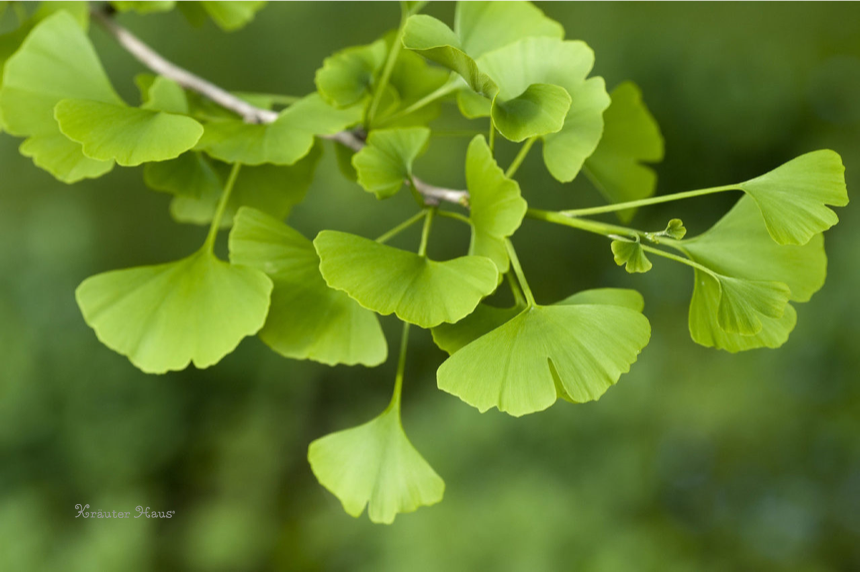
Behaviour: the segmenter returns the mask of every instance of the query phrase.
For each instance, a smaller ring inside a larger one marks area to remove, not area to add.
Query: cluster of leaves
[[[529,3],[466,2],[457,4],[454,28],[420,12],[422,3],[403,3],[399,29],[367,45],[345,48],[325,60],[316,75],[316,92],[301,98],[236,93],[236,98],[265,109],[286,105],[270,123],[253,123],[162,76],[140,75],[141,105],[130,106],[116,94],[87,36],[88,13],[85,3],[45,4],[0,41],[0,117],[4,131],[24,139],[20,152],[67,184],[106,174],[115,166],[143,166],[144,182],[154,190],[172,194],[171,213],[178,222],[211,225],[202,247],[186,258],[165,264],[106,272],[85,280],[75,293],[84,318],[101,341],[147,373],[215,365],[247,336],[256,335],[283,357],[372,367],[385,361],[389,351],[377,316],[395,314],[404,324],[393,398],[381,415],[361,426],[329,435],[311,443],[308,459],[316,476],[357,517],[367,505],[371,521],[389,523],[397,515],[441,500],[445,484],[407,439],[399,417],[409,325],[430,329],[437,345],[451,355],[437,371],[438,387],[483,412],[494,407],[515,416],[546,410],[560,398],[575,404],[599,399],[630,367],[651,337],[641,294],[627,289],[588,289],[551,304],[536,303],[510,240],[526,216],[608,236],[615,261],[632,273],[650,271],[649,253],[691,266],[695,274],[688,326],[695,342],[733,352],[782,345],[797,322],[792,302],[805,302],[823,285],[826,265],[822,233],[838,221],[830,206],[844,206],[848,202],[840,156],[829,150],[810,152],[752,181],[654,198],[657,177],[648,164],[663,159],[663,139],[636,86],[625,81],[608,94],[601,77],[590,77],[595,55],[584,42],[565,40],[563,27]],[[385,200],[409,186],[420,212],[377,240],[325,229],[311,241],[283,222],[309,188],[326,139],[345,130],[365,140],[359,152],[334,143],[342,168],[368,193]],[[474,136],[465,159],[469,214],[444,209],[412,173],[424,149],[432,143],[432,124],[445,100],[454,100],[465,118],[489,118],[489,137]],[[625,225],[640,206],[723,191],[742,191],[746,195],[712,228],[690,240],[680,219],[671,220],[664,231],[648,232],[587,219],[587,215],[614,211]],[[560,213],[530,209],[514,176],[532,146],[540,140],[546,169],[562,183],[584,172],[610,203],[607,207]],[[452,217],[470,226],[471,239],[464,257],[432,261],[426,253],[435,216]],[[226,31],[248,23],[262,2],[204,2],[178,4],[192,23],[209,16]],[[420,221],[424,231],[416,253],[385,245],[390,237]],[[497,164],[493,153],[495,133],[523,146],[506,172]],[[174,2],[112,2],[114,9],[145,14],[173,9]],[[506,279],[516,303],[501,309],[484,302]],[[229,263],[214,256],[214,242],[221,228],[229,228]]]

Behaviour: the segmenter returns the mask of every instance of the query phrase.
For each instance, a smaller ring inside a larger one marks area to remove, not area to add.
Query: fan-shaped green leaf
[[[720,283],[710,275],[699,270],[695,270],[695,284],[689,311],[689,327],[693,340],[701,345],[725,350],[734,353],[763,347],[776,348],[785,343],[796,324],[797,316],[792,304],[787,304],[780,319],[766,316],[757,316],[762,326],[760,331],[753,335],[744,335],[728,333],[720,326],[717,319],[721,295]]]
[[[366,146],[353,156],[352,162],[357,174],[357,181],[366,191],[374,193],[378,199],[391,197],[399,191],[405,179],[411,179],[413,162],[424,150],[430,135],[430,130],[422,127],[415,128],[381,129],[371,131]]]
[[[686,234],[687,230],[684,225],[682,220],[676,218],[670,220],[665,230],[656,234],[660,236],[666,236],[675,240],[682,240]]]
[[[621,306],[600,305],[530,306],[508,322],[462,348],[447,359],[437,371],[438,388],[455,395],[482,412],[495,407],[516,417],[548,408],[560,397],[573,402],[596,400],[628,370],[650,338],[650,326],[647,319],[640,313]]]
[[[472,90],[488,98],[493,98],[499,89],[489,76],[481,72],[473,58],[468,55],[461,47],[459,38],[447,25],[435,18],[425,15],[414,15],[409,17],[405,26],[402,41],[405,47],[418,53],[428,59],[444,66],[460,75]]]
[[[472,234],[469,254],[491,258],[502,274],[508,270],[509,262],[504,239],[513,235],[520,225],[527,210],[527,202],[522,198],[518,183],[506,177],[495,161],[483,136],[476,136],[469,145],[466,162],[466,173],[467,185],[470,195],[470,219],[472,226]]]
[[[478,2],[458,2],[456,6],[455,19],[455,29],[464,51],[474,58],[527,37],[548,37],[560,39],[564,37],[564,29],[559,23],[549,18],[538,8],[529,2],[506,2],[480,1]]]
[[[585,173],[606,198],[611,203],[629,202],[653,196],[658,178],[653,169],[641,163],[662,161],[664,153],[664,142],[657,123],[643,102],[640,89],[633,82],[623,82],[612,91],[610,104],[603,115],[604,127],[603,135],[592,155],[585,162]],[[626,222],[631,219],[635,210],[618,211],[619,218]]]
[[[153,162],[173,159],[195,146],[203,132],[203,127],[196,120],[179,115],[95,101],[72,99],[63,99],[55,106],[55,115],[61,131],[68,138],[81,144],[84,155],[93,159],[104,161],[114,160],[122,166],[136,166],[146,162]]]
[[[243,206],[235,217],[233,229],[230,234],[230,257],[232,263],[249,266],[267,273],[274,282],[271,304],[266,324],[258,335],[266,344],[286,358],[309,359],[330,365],[341,363],[374,366],[383,362],[387,355],[386,341],[376,316],[343,293],[328,287],[319,272],[319,259],[311,242],[296,231],[276,219],[256,210]]]
[[[88,177],[97,177],[111,170],[112,163],[90,159],[81,152],[80,145],[64,139],[54,118],[54,106],[64,98],[77,98],[122,105],[122,101],[114,91],[89,40],[77,21],[68,11],[61,10],[36,25],[18,51],[6,62],[0,94],[0,113],[3,117],[5,130],[11,134],[30,138],[22,147],[22,153],[33,158],[34,163],[50,172],[59,180],[69,183]]]
[[[162,76],[155,76],[142,92],[145,94],[144,101],[140,108],[156,111],[178,114],[189,114],[190,112],[187,96],[181,86],[174,81]],[[137,84],[141,85],[145,82],[139,76]]]
[[[201,153],[192,151],[184,153],[175,159],[166,161],[146,164],[144,168],[144,180],[147,186],[155,190],[198,199],[205,197],[210,198],[214,197],[216,202],[222,191],[223,187],[218,175],[208,159]]]
[[[644,273],[648,271],[652,268],[652,264],[647,258],[639,240],[634,241],[624,240],[613,240],[611,244],[611,249],[613,253],[615,262],[619,266],[625,265],[625,270],[629,273]]]
[[[745,196],[711,229],[699,236],[681,243],[683,250],[695,261],[723,276],[755,281],[776,281],[789,287],[792,301],[805,302],[823,286],[826,273],[826,259],[822,235],[816,235],[804,246],[778,245],[772,240],[766,228],[763,217],[752,198]],[[706,272],[695,270],[695,283],[689,314],[689,325],[692,337],[699,344],[735,352],[764,347],[778,347],[786,341],[796,322],[796,311],[788,303],[780,319],[761,314],[757,316],[762,329],[754,335],[743,335],[728,333],[720,326],[719,315],[721,292],[720,283]]]
[[[344,291],[363,306],[384,315],[395,313],[400,319],[425,328],[431,328],[443,322],[453,323],[465,317],[473,311],[482,298],[494,291],[499,280],[495,264],[488,257],[468,256],[442,262],[430,260],[426,257],[394,248],[351,234],[333,231],[321,231],[313,242],[321,261],[320,270],[329,287]]]
[[[338,107],[346,107],[357,103],[370,94],[375,77],[382,67],[384,63],[388,52],[385,40],[379,40],[369,45],[352,47],[342,50],[327,58],[323,62],[323,67],[317,70],[315,77],[315,81],[318,91],[327,102]]]
[[[501,100],[509,99],[521,93],[534,84],[550,84],[564,88],[571,97],[572,102],[564,117],[562,130],[544,135],[544,160],[551,174],[560,181],[567,182],[573,179],[579,171],[585,159],[595,151],[603,130],[603,111],[608,107],[610,100],[602,78],[586,79],[594,64],[594,52],[583,42],[538,37],[525,39],[484,55],[478,62],[480,69],[489,75],[498,85]]]
[[[442,324],[432,329],[432,334],[434,341],[440,349],[452,354],[477,339],[506,323],[523,311],[523,307],[498,308],[481,303],[472,314],[454,324]],[[628,289],[603,288],[581,291],[554,304],[557,305],[612,305],[625,307],[638,312],[643,312],[644,300],[637,291]]]
[[[233,31],[241,28],[253,20],[257,12],[267,5],[265,1],[222,1],[179,2],[178,6],[185,17],[194,25],[198,26],[202,25],[208,15],[222,29],[226,31]]]
[[[440,502],[444,493],[444,482],[411,444],[403,431],[398,407],[389,406],[380,416],[360,426],[328,435],[311,443],[308,454],[310,465],[318,481],[340,500],[346,512],[354,517],[359,517],[367,505],[370,520],[379,523],[392,523],[398,513],[406,513]]]
[[[122,12],[133,11],[140,14],[147,14],[170,11],[175,7],[176,2],[171,0],[161,1],[139,1],[117,0],[112,0],[110,3],[117,11]]]
[[[806,244],[802,246],[776,244],[770,237],[762,216],[751,197],[742,197],[734,207],[708,231],[682,243],[683,250],[694,260],[721,275],[750,280],[784,282],[791,291],[791,301],[806,302],[824,285],[827,265],[823,237],[817,234]]]
[[[204,150],[211,156],[227,163],[241,163],[247,165],[259,165],[265,163],[280,165],[290,165],[302,158],[311,150],[315,136],[334,134],[355,124],[363,118],[361,106],[337,109],[326,104],[317,93],[308,96],[281,112],[277,120],[270,124],[248,124],[238,119],[207,123],[203,135],[197,147]]]
[[[761,210],[770,235],[779,244],[805,245],[813,236],[826,230],[838,222],[838,216],[826,206],[847,206],[848,199],[844,176],[844,167],[838,154],[830,150],[818,150],[798,157],[764,175],[738,185],[738,187],[753,197]]]
[[[497,96],[492,103],[491,114],[494,125],[505,138],[515,142],[520,142],[529,138],[557,132],[562,128],[571,103],[571,97],[564,88],[555,85],[535,83],[529,86],[518,96],[505,100]]]
[[[755,281],[731,278],[720,276],[719,281],[721,293],[718,311],[718,321],[720,326],[725,332],[746,335],[754,335],[762,330],[762,317],[778,319],[782,316],[790,297],[790,290],[784,283],[771,281]]]
[[[389,79],[389,87],[395,91],[398,97],[398,104],[387,109],[381,105],[374,119],[387,127],[400,127],[423,126],[427,124],[438,116],[440,112],[440,99],[424,105],[406,115],[394,120],[388,120],[392,115],[411,106],[444,86],[450,80],[459,81],[456,76],[437,66],[431,66],[421,57],[415,53],[409,51],[401,50],[396,61]]]
[[[148,373],[163,373],[170,370],[182,370],[192,362],[197,368],[212,366],[234,349],[244,337],[255,334],[265,323],[273,283],[265,274],[252,268],[232,266],[220,260],[205,248],[189,257],[172,263],[114,271],[90,277],[77,288],[76,297],[86,322],[94,329],[100,341],[113,350],[128,357],[135,366]]]
[[[221,220],[221,228],[229,228],[232,224],[233,216],[240,207],[248,206],[264,212],[278,219],[284,219],[294,206],[303,200],[313,180],[316,167],[322,154],[321,145],[315,144],[310,153],[292,166],[266,165],[243,167],[237,179]],[[171,214],[175,220],[185,223],[207,225],[212,221],[221,195],[220,182],[218,186],[206,185],[200,188],[204,192],[197,198],[188,195],[177,195],[170,204]],[[223,180],[227,175],[227,167],[222,164],[217,164]]]

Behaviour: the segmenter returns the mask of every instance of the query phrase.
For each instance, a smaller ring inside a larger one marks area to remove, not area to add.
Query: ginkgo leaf
[[[228,1],[220,0],[218,1],[178,2],[178,6],[183,14],[192,24],[197,26],[202,25],[208,15],[222,29],[226,31],[233,31],[241,28],[253,20],[257,12],[266,5],[266,1]]]
[[[611,249],[613,253],[615,263],[619,266],[625,265],[625,270],[629,273],[644,273],[648,271],[652,268],[652,264],[648,259],[638,238],[636,241],[622,240],[613,240],[611,243]]]
[[[571,97],[565,89],[556,85],[536,83],[529,86],[519,95],[510,99],[494,98],[491,110],[491,116],[496,129],[507,139],[516,142],[521,142],[529,138],[557,132],[561,130],[571,105]]]
[[[437,19],[426,15],[414,15],[409,17],[404,28],[402,43],[405,47],[418,53],[428,59],[444,66],[460,75],[473,91],[491,99],[498,93],[498,88],[491,78],[480,71],[476,62],[462,49],[458,35],[445,24]]]
[[[11,134],[29,138],[22,146],[22,153],[33,158],[34,163],[50,172],[61,181],[69,183],[88,177],[97,177],[109,171],[113,163],[94,160],[83,155],[79,144],[71,142],[61,134],[54,116],[54,106],[64,98],[77,98],[122,105],[122,101],[113,89],[89,40],[76,19],[67,11],[61,10],[36,25],[16,53],[6,62],[0,94],[0,108],[5,130]]]
[[[221,228],[229,228],[232,224],[233,216],[240,207],[248,206],[264,212],[278,219],[284,219],[294,206],[303,200],[313,180],[315,171],[322,154],[321,144],[315,144],[307,155],[296,163],[288,166],[266,165],[243,167],[237,179],[221,220]],[[177,194],[171,203],[170,210],[174,219],[183,223],[207,225],[212,221],[222,192],[220,182],[218,186],[207,184],[201,187],[202,193],[198,198],[185,194]],[[217,164],[222,172],[221,179],[226,179],[227,165]]]
[[[561,24],[549,18],[538,8],[529,2],[504,2],[482,1],[480,2],[458,2],[456,6],[455,19],[455,28],[465,51],[474,58],[527,37],[548,37],[560,39],[564,37],[564,30]]]
[[[136,166],[146,162],[154,162],[173,159],[195,146],[203,133],[203,127],[195,120],[185,116],[96,101],[73,99],[63,99],[55,106],[55,116],[62,133],[72,140],[81,144],[84,155],[90,158],[103,161],[115,160],[121,166]]]
[[[85,320],[95,331],[100,341],[113,350],[128,357],[135,366],[147,373],[163,373],[167,371],[184,369],[191,363],[200,368],[210,367],[234,350],[243,338],[254,334],[262,328],[268,311],[272,282],[264,273],[252,268],[233,266],[218,259],[205,247],[191,256],[172,263],[107,272],[86,279],[76,290],[76,298]]]
[[[669,221],[665,230],[658,233],[659,235],[666,236],[675,240],[679,240],[683,239],[687,231],[681,219],[674,218]]]
[[[508,322],[472,342],[449,357],[437,371],[438,388],[459,397],[482,412],[494,407],[515,417],[546,409],[560,397],[578,403],[597,399],[626,372],[650,339],[650,323],[641,313],[620,305],[569,305],[528,307]]]
[[[197,199],[214,197],[216,202],[222,193],[223,185],[217,173],[209,161],[202,153],[193,151],[182,154],[176,159],[161,162],[147,163],[144,168],[144,180],[147,186],[155,190]]]
[[[763,347],[776,348],[785,343],[796,324],[797,313],[791,304],[787,304],[780,319],[766,316],[757,316],[762,325],[760,331],[752,335],[746,335],[727,333],[719,324],[717,318],[721,293],[719,282],[706,272],[694,270],[694,288],[689,311],[689,327],[693,340],[700,345],[721,349],[734,353]]]
[[[488,257],[495,263],[500,273],[506,272],[510,266],[505,242],[506,238],[512,236],[519,227],[527,210],[527,203],[521,196],[520,188],[517,182],[506,177],[496,162],[483,136],[476,136],[469,145],[466,161],[466,175],[467,185],[470,195],[470,219],[472,230],[469,254]]]
[[[524,307],[497,308],[481,302],[472,314],[454,324],[442,324],[432,329],[433,340],[439,348],[451,354],[509,321],[522,311]],[[555,303],[555,305],[601,305],[612,305],[625,307],[641,313],[645,305],[642,296],[636,290],[611,288],[602,288],[581,291]]]
[[[784,284],[790,291],[790,300],[804,303],[823,286],[826,274],[826,257],[822,235],[816,235],[806,244],[802,246],[776,244],[767,231],[764,220],[752,197],[745,196],[717,223],[705,233],[681,243],[682,250],[693,260],[722,276],[754,281],[774,281]],[[729,334],[723,330],[718,319],[721,292],[720,283],[710,275],[696,269],[694,293],[691,301],[689,318],[691,335],[697,343],[734,352],[763,347],[777,347],[784,343],[796,323],[796,313],[790,304],[786,305],[782,318],[772,318],[765,315],[757,316],[762,325],[761,331],[753,335]]]
[[[368,137],[367,145],[353,156],[352,164],[356,171],[358,183],[367,191],[375,194],[378,199],[387,198],[397,193],[403,185],[404,179],[410,179],[412,175],[412,164],[425,148],[430,136],[430,129],[417,127],[415,128],[383,129],[372,130]]]
[[[830,228],[838,222],[838,217],[828,206],[846,206],[849,201],[844,176],[844,167],[839,154],[830,150],[818,150],[798,157],[770,172],[736,186],[754,198],[762,213],[771,237],[780,244],[804,245],[814,236]]]
[[[290,165],[302,158],[311,150],[315,136],[335,134],[359,122],[363,118],[361,106],[338,109],[326,104],[318,94],[311,94],[281,112],[277,120],[269,124],[248,124],[239,119],[213,122],[206,124],[203,136],[197,146],[215,158],[228,163],[241,163],[245,165],[259,165],[265,163],[280,165]]]
[[[318,481],[341,501],[346,512],[354,517],[359,517],[367,505],[370,521],[391,524],[398,513],[408,513],[441,501],[444,493],[444,482],[409,441],[402,428],[398,406],[389,406],[380,416],[360,426],[328,435],[312,442],[308,452],[308,460]]]
[[[563,127],[559,130],[544,133],[544,160],[550,173],[559,181],[568,182],[576,176],[586,158],[594,152],[603,131],[603,113],[610,103],[603,79],[598,77],[586,79],[594,64],[594,52],[583,42],[541,37],[524,39],[484,55],[478,61],[479,68],[495,80],[499,88],[499,95],[493,107],[495,113],[499,100],[505,100],[521,93],[534,84],[549,84],[563,88],[571,98],[569,109],[562,115]]]
[[[756,281],[732,278],[720,276],[718,280],[721,292],[718,310],[718,321],[720,326],[725,332],[746,335],[754,335],[762,330],[762,317],[778,319],[782,316],[790,297],[790,290],[784,283],[772,281]]]
[[[624,82],[615,88],[610,95],[611,103],[603,114],[604,128],[603,135],[592,155],[585,161],[585,173],[610,203],[620,203],[642,199],[652,196],[656,190],[657,176],[653,169],[643,164],[662,161],[664,153],[664,142],[657,123],[642,100],[641,90],[633,82]],[[621,221],[628,222],[636,211],[630,209],[617,212]]]
[[[119,12],[123,12],[132,11],[141,14],[147,14],[170,11],[175,7],[176,2],[171,0],[167,1],[139,1],[117,0],[111,0],[110,4]]]
[[[791,300],[804,303],[824,285],[827,265],[823,236],[819,234],[803,246],[776,244],[770,237],[761,214],[751,197],[742,197],[733,208],[708,231],[681,244],[683,250],[693,260],[722,275],[749,280],[784,282],[791,291]]]
[[[315,81],[318,91],[327,102],[338,107],[346,107],[357,103],[371,93],[374,78],[384,64],[388,52],[385,40],[379,40],[369,45],[352,47],[338,52],[323,61],[323,67],[317,70],[315,77]]]
[[[189,114],[190,112],[187,96],[181,86],[174,81],[163,76],[156,76],[148,86],[145,91],[146,96],[140,108],[156,111],[178,114]]]
[[[390,247],[352,234],[334,231],[321,231],[313,242],[321,261],[320,270],[329,287],[344,291],[363,306],[383,315],[394,313],[402,320],[428,329],[444,322],[453,323],[465,317],[473,311],[481,299],[494,291],[498,283],[498,273],[495,265],[490,259],[479,256],[467,256],[441,262],[431,260],[424,256]]]
[[[278,220],[254,209],[242,207],[236,215],[230,237],[230,259],[232,263],[252,267],[267,273],[274,282],[268,319],[258,336],[276,352],[289,358],[309,359],[330,365],[341,363],[352,365],[359,363],[368,366],[375,366],[386,360],[387,344],[376,316],[343,293],[328,287],[320,274],[318,257],[310,240]]]

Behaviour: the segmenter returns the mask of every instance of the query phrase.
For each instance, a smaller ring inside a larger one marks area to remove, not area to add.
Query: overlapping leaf
[[[400,419],[399,405],[395,404],[371,421],[360,426],[328,435],[311,443],[308,454],[310,465],[318,481],[340,500],[346,512],[355,517],[360,516],[367,505],[370,520],[379,523],[392,523],[398,513],[406,513],[441,501],[444,493],[444,482],[413,446],[404,433]]]
[[[423,106],[419,109],[397,119],[388,121],[392,115],[411,106],[442,87],[448,82],[452,75],[445,70],[436,66],[431,66],[421,57],[413,52],[401,50],[396,61],[389,79],[389,86],[397,96],[397,105],[387,107],[380,105],[374,120],[387,127],[400,127],[425,126],[440,114],[440,104],[438,100]]]
[[[309,153],[313,145],[315,136],[334,134],[355,124],[363,118],[361,106],[338,109],[326,104],[317,93],[308,96],[281,112],[277,120],[269,124],[250,124],[238,119],[211,122],[206,124],[203,136],[197,146],[211,156],[227,163],[241,163],[247,165],[257,165],[268,163],[279,165],[291,165]]]
[[[383,363],[387,354],[387,345],[376,316],[343,293],[328,287],[319,272],[319,259],[311,242],[296,231],[276,219],[256,210],[244,207],[237,213],[230,236],[230,258],[232,263],[253,267],[268,274],[274,283],[271,300],[271,305],[265,325],[258,335],[266,344],[285,357],[312,360],[331,365],[340,363],[373,366]]]
[[[405,179],[411,179],[413,162],[425,148],[430,136],[430,129],[417,127],[415,128],[385,129],[373,130],[368,137],[367,145],[352,157],[352,164],[356,171],[358,183],[367,191],[374,193],[378,199],[387,198],[397,193],[403,185]]]
[[[518,183],[506,177],[495,161],[483,136],[476,136],[471,142],[467,151],[466,168],[467,185],[470,195],[470,220],[472,228],[472,234],[469,254],[491,258],[502,274],[508,270],[509,262],[505,242],[519,227],[527,210],[527,202],[522,198]]]
[[[656,190],[657,176],[653,169],[645,164],[662,161],[664,153],[664,142],[657,123],[643,102],[640,89],[633,82],[623,82],[612,91],[610,104],[603,115],[604,126],[603,135],[597,147],[585,163],[585,173],[609,202],[616,203],[638,200],[652,196]],[[631,219],[635,210],[618,211],[619,218],[626,223]]]
[[[563,125],[558,129],[535,132],[534,135],[543,135],[544,146],[543,155],[547,168],[554,177],[563,182],[571,181],[580,170],[585,159],[595,151],[603,131],[603,113],[610,103],[603,79],[599,77],[586,79],[594,64],[594,52],[583,42],[540,37],[528,38],[486,54],[478,60],[479,68],[491,76],[499,86],[499,97],[504,100],[527,89],[532,84],[547,84],[563,88],[572,100],[569,108],[561,117]],[[492,109],[494,123],[501,108],[495,102]]]
[[[388,52],[385,40],[379,40],[369,45],[352,47],[338,52],[323,61],[323,67],[317,70],[315,77],[315,81],[318,91],[327,102],[337,107],[347,107],[355,104],[372,93],[374,79],[384,64]]]
[[[453,394],[483,412],[494,407],[516,417],[546,409],[559,398],[578,403],[597,399],[626,372],[650,339],[650,324],[641,313],[619,305],[577,305],[529,306],[507,322],[458,350],[442,364],[437,373],[437,382],[440,389]]]
[[[506,138],[516,141],[560,131],[570,107],[570,97],[563,85],[552,82],[534,81],[505,85],[504,80],[514,76],[495,77],[494,71],[485,69],[482,57],[524,38],[537,37],[562,38],[563,30],[559,24],[545,17],[541,11],[528,3],[463,2],[457,5],[455,31],[440,21],[429,16],[419,15],[410,17],[404,30],[404,46],[458,73],[474,92],[492,101],[491,112],[494,124]]]
[[[454,324],[442,324],[432,329],[432,336],[438,347],[447,353],[452,354],[477,339],[506,323],[523,311],[524,307],[516,305],[508,308],[500,308],[481,303],[472,314]],[[556,303],[555,305],[574,305],[578,304],[622,306],[640,313],[644,307],[644,300],[637,291],[628,289],[603,288],[582,291]]]
[[[250,268],[233,266],[218,259],[205,248],[189,257],[172,263],[107,272],[88,278],[77,289],[76,298],[85,320],[95,331],[100,341],[113,350],[128,357],[135,366],[148,373],[163,373],[167,371],[184,369],[191,363],[200,368],[210,367],[234,350],[242,339],[262,329],[268,311],[272,282],[263,272]]]
[[[154,162],[173,159],[195,146],[203,133],[203,127],[195,120],[185,116],[97,101],[77,99],[63,99],[55,106],[55,117],[62,133],[72,140],[81,144],[83,155],[103,162],[114,160],[121,166],[136,166],[146,162]]]
[[[441,262],[431,260],[424,256],[390,247],[358,236],[336,231],[321,231],[313,242],[321,261],[320,270],[329,287],[344,291],[363,306],[383,315],[395,313],[400,319],[428,329],[444,322],[453,323],[465,317],[473,311],[482,298],[494,291],[499,280],[495,264],[490,259],[479,256],[467,256]]]
[[[28,138],[21,147],[22,154],[32,157],[36,165],[50,172],[59,180],[69,183],[85,178],[101,176],[112,168],[113,162],[90,159],[81,152],[81,145],[62,136],[54,116],[54,106],[64,98],[79,98],[122,106],[122,101],[113,89],[89,40],[71,13],[61,10],[39,23],[32,31],[19,49],[6,63],[0,95],[0,106],[5,130],[14,135]]]
[[[847,206],[848,199],[844,176],[844,167],[838,154],[830,150],[818,150],[798,157],[766,174],[738,185],[738,187],[754,198],[762,213],[771,237],[780,244],[804,245],[814,236],[826,230],[838,222],[838,217],[828,206]]]
[[[233,216],[240,207],[247,206],[264,212],[278,219],[284,219],[296,204],[303,200],[313,180],[322,152],[320,144],[315,144],[306,156],[293,165],[264,165],[244,167],[238,177],[221,221],[221,228],[229,228],[232,224]],[[221,186],[212,184],[211,173],[220,171],[221,181],[226,179],[228,167],[217,162],[214,171],[206,159],[202,158],[185,166],[192,170],[185,171],[183,176],[194,177],[200,184],[200,195],[196,197],[188,193],[177,193],[170,205],[171,214],[175,220],[185,223],[205,225],[212,221],[221,193]],[[174,180],[170,183],[175,186],[178,180]]]
[[[144,101],[140,108],[170,113],[186,115],[190,113],[190,108],[187,97],[184,90],[174,81],[162,76],[155,76],[143,91],[144,97]]]
[[[762,216],[752,197],[743,197],[734,208],[706,233],[682,243],[683,250],[695,261],[723,277],[756,282],[774,282],[784,285],[790,292],[790,299],[795,302],[805,302],[823,286],[826,273],[826,257],[821,234],[816,235],[803,246],[778,245],[771,239]],[[691,335],[697,343],[734,352],[763,347],[778,347],[786,341],[796,322],[796,313],[790,304],[784,305],[784,311],[778,316],[756,313],[762,327],[755,333],[744,335],[727,332],[720,319],[720,307],[724,290],[721,286],[722,279],[716,279],[706,272],[696,270],[693,297],[691,302],[689,320]]]
[[[218,200],[223,188],[222,183],[217,172],[210,162],[202,153],[192,151],[183,154],[172,160],[154,163],[148,163],[144,168],[144,180],[147,186],[155,190],[170,193],[174,195],[206,200],[207,204]]]

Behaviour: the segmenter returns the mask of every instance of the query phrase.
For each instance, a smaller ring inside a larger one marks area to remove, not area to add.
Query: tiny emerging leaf
[[[614,257],[615,263],[619,266],[625,265],[625,270],[629,273],[644,273],[648,271],[652,268],[652,264],[646,256],[638,237],[637,240],[633,241],[622,239],[612,241],[611,247]]]

